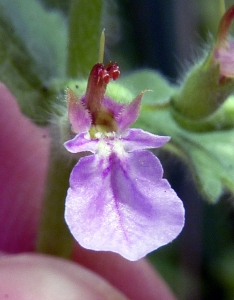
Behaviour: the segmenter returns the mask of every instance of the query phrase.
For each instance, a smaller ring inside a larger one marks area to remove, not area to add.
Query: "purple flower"
[[[173,240],[182,230],[184,222],[184,209],[181,201],[172,189],[166,179],[162,179],[163,171],[159,160],[146,148],[157,148],[169,141],[170,137],[153,135],[140,129],[132,129],[128,128],[138,117],[143,92],[137,96],[130,104],[126,105],[117,103],[104,95],[106,86],[110,78],[116,79],[119,74],[119,68],[114,62],[105,67],[101,64],[96,64],[93,68],[90,75],[86,94],[79,100],[69,88],[67,95],[69,110],[69,117],[73,130],[77,134],[73,139],[68,141],[64,144],[67,150],[72,153],[77,153],[88,151],[93,154],[81,158],[72,171],[70,178],[70,186],[66,200],[65,218],[69,228],[75,239],[85,248],[96,250],[113,251],[118,253],[130,260],[140,259],[148,253]]]

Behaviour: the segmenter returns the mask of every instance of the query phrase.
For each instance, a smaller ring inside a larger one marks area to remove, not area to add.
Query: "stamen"
[[[108,71],[110,78],[112,78],[114,80],[118,79],[120,75],[120,72],[118,64],[115,62],[111,62],[106,66],[106,70]]]
[[[104,65],[102,69],[101,67],[98,71],[98,74],[99,78],[105,82],[107,84],[108,84],[110,80],[110,76],[108,72],[104,67]]]

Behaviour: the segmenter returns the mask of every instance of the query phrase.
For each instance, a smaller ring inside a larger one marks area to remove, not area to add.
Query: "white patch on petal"
[[[124,151],[123,143],[121,139],[115,139],[113,142],[113,150],[117,155],[117,156],[121,158],[122,157],[125,155],[125,149]]]
[[[106,158],[110,156],[111,152],[111,145],[109,145],[105,139],[101,139],[98,144],[98,155],[104,158]]]
[[[90,134],[88,131],[84,136],[85,139],[90,140],[91,139]]]
[[[116,134],[115,132],[108,132],[104,134],[106,135],[105,136],[108,138],[115,138]]]
[[[95,138],[100,139],[101,139],[101,138],[103,134],[104,133],[98,132],[95,133]]]
[[[96,139],[98,135],[99,138],[98,147],[97,153],[99,157],[108,163],[108,159],[112,153],[115,153],[119,158],[123,158],[125,155],[124,143],[123,142],[119,136],[117,136],[115,132],[102,133],[99,132],[95,134]]]

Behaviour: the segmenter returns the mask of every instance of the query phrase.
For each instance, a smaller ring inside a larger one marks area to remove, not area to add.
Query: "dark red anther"
[[[120,75],[120,72],[118,64],[115,62],[111,62],[106,66],[106,70],[109,72],[110,78],[112,78],[114,80],[118,79]]]
[[[104,83],[108,84],[110,80],[111,79],[115,80],[119,78],[120,74],[120,72],[118,64],[114,62],[110,62],[107,66],[100,64],[98,68],[98,76]]]
[[[103,65],[98,71],[98,75],[100,79],[101,78],[107,85],[109,83],[110,79],[111,78],[109,73],[105,68]]]

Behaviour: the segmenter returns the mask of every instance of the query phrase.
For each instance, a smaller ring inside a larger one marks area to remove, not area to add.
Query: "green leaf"
[[[155,102],[159,102],[163,103],[168,100],[177,88],[169,83],[164,76],[159,73],[152,70],[147,70],[147,69],[132,73],[131,75],[126,77],[122,77],[118,80],[118,84],[120,84],[124,87],[131,91],[134,97],[142,91],[145,90],[149,90],[150,92],[144,94],[144,103],[155,104]]]
[[[17,0],[11,1],[5,0],[1,0],[0,8],[1,10],[1,14],[11,25],[14,32],[21,40],[29,54],[35,60],[35,70],[42,80],[45,81],[54,76],[61,77],[65,76],[66,67],[67,45],[67,26],[64,17],[57,11],[49,11],[44,8],[38,0]]]
[[[152,71],[141,71],[122,79],[125,86],[128,86],[131,92],[137,94],[143,89],[154,88],[155,93],[146,93],[143,98],[142,108],[140,116],[134,125],[157,134],[166,135],[171,136],[171,141],[163,148],[173,151],[188,163],[192,171],[198,187],[200,191],[210,202],[214,203],[220,198],[224,187],[234,194],[234,129],[209,132],[192,132],[180,127],[171,114],[170,107],[166,105],[159,105],[168,98],[177,90],[158,74]]]
[[[43,89],[42,83],[38,77],[33,70],[33,66],[32,59],[21,42],[16,35],[13,34],[13,29],[6,21],[0,13],[0,81],[6,84],[18,101],[22,111],[27,115],[33,119],[40,122],[42,117],[38,112],[38,108],[44,106],[44,101],[46,92]]]
[[[184,143],[184,148],[188,151],[196,172],[198,174],[200,183],[204,192],[208,195],[212,202],[216,201],[221,196],[222,192],[222,187],[225,187],[234,194],[234,130],[226,130],[224,131],[214,132],[197,135],[191,135],[189,143]]]

